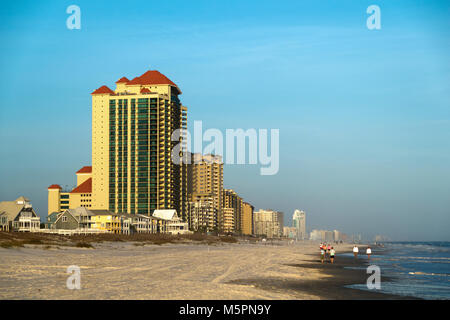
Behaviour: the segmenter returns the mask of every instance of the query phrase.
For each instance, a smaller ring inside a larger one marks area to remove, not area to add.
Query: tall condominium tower
[[[182,92],[175,83],[156,70],[151,70],[131,80],[123,77],[117,81],[115,91],[103,85],[92,93],[92,208],[109,210],[118,213],[135,213],[151,215],[155,209],[176,209],[181,216],[185,217],[187,206],[186,171],[185,166],[174,163],[171,159],[172,148],[182,140],[171,141],[171,136],[175,129],[186,130],[187,108],[182,105],[178,97]]]
[[[223,196],[222,197],[223,189],[223,162],[221,156],[208,154],[209,155],[192,154],[192,162],[189,173],[190,181],[190,199],[191,203],[198,203],[211,202],[213,207],[215,208],[215,214],[214,221],[221,221],[223,204],[222,206]],[[219,229],[219,224],[214,227]]]
[[[294,211],[293,218],[293,227],[295,227],[297,231],[297,239],[302,240],[304,240],[308,238],[306,234],[306,213],[303,211],[297,209]]]
[[[246,202],[242,201],[242,206],[241,210],[242,214],[242,234],[247,235],[252,235],[253,233],[253,217],[254,207],[250,204]]]
[[[226,208],[233,208],[234,231],[238,233],[242,233],[242,204],[243,200],[242,199],[234,190],[230,189],[224,189],[223,192],[223,207]]]

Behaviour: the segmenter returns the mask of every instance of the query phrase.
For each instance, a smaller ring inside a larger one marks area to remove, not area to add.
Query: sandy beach
[[[338,254],[351,251],[351,245],[344,244],[336,245],[337,258],[335,265],[327,264],[321,265],[318,256],[318,244],[310,242],[291,244],[285,242],[276,244],[251,243],[187,244],[168,244],[158,245],[127,242],[104,242],[93,244],[94,248],[86,248],[28,245],[18,248],[0,248],[0,299],[199,299],[280,299],[284,300],[299,299],[384,299],[399,298],[381,294],[345,288],[343,284],[364,283],[367,276],[363,270],[347,270],[342,267],[355,263],[350,259],[340,258]],[[78,265],[81,269],[81,290],[68,290],[65,282],[69,276],[66,272],[69,265]]]

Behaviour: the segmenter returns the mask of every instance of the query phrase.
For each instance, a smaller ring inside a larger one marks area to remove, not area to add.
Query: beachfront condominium
[[[223,162],[221,156],[208,154],[209,155],[194,154],[190,155],[192,160],[189,169],[188,177],[189,187],[190,208],[189,212],[194,215],[198,225],[198,221],[208,221],[207,226],[208,230],[216,229],[220,229],[219,225],[219,221],[223,221],[222,215],[223,187]],[[194,222],[194,217],[190,217],[189,221]],[[202,222],[199,226],[206,227]],[[212,221],[214,221],[215,226],[211,226]]]
[[[223,213],[221,227],[221,231],[225,233],[234,233],[235,231],[235,209],[230,207],[224,207],[223,209]]]
[[[269,238],[275,238],[283,236],[283,213],[278,211],[270,210],[265,210],[261,209],[254,212],[254,235],[265,236]]]
[[[194,231],[202,231],[206,232],[213,231],[217,230],[217,209],[215,208],[213,198],[205,199],[201,201],[189,202],[189,228]]]
[[[175,209],[185,221],[186,220],[188,202],[187,195],[187,173],[186,166],[175,163],[171,158],[172,149],[182,141],[183,132],[186,128],[187,108],[182,105],[179,99],[181,91],[177,85],[164,75],[155,70],[150,70],[131,80],[124,77],[118,80],[114,91],[104,85],[92,92],[92,209],[105,209],[117,213],[125,213],[151,215],[155,209]],[[170,138],[176,129],[180,129],[181,133],[175,141]]]
[[[238,233],[242,233],[242,204],[243,200],[234,190],[230,189],[223,189],[223,208],[233,208],[233,216],[234,232]],[[224,217],[221,223],[225,225],[225,219]],[[228,210],[227,212],[228,214],[232,211]],[[228,217],[226,221],[231,221]]]
[[[59,184],[53,184],[48,187],[48,215],[49,215],[55,212],[59,213],[69,209],[74,209],[78,207],[92,208],[92,166],[85,166],[76,172],[76,186],[72,189],[63,189]]]
[[[296,238],[299,240],[304,240],[308,238],[308,237],[306,233],[306,213],[303,211],[297,209],[294,211],[293,218],[293,225],[296,229]]]
[[[242,214],[242,234],[247,235],[252,235],[253,233],[253,217],[254,207],[250,204],[246,202],[242,201],[242,206],[241,210]]]

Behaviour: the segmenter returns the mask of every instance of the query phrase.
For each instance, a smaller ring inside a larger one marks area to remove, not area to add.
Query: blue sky
[[[385,234],[396,240],[450,240],[450,30],[450,3],[446,1],[325,1],[131,1],[114,3],[107,1],[25,1],[4,3],[0,13],[1,21],[0,81],[2,97],[0,104],[0,200],[10,200],[22,195],[29,197],[40,215],[45,216],[47,211],[47,187],[53,183],[70,186],[75,184],[74,172],[91,161],[91,92],[103,84],[113,87],[116,80],[123,76],[131,78],[151,69],[157,69],[176,82],[183,92],[181,99],[188,108],[189,127],[196,120],[202,120],[204,128],[278,128],[280,132],[280,172],[274,176],[259,176],[259,166],[238,165],[225,167],[224,186],[234,189],[257,208],[271,208],[285,211],[287,225],[295,208],[307,211],[308,228],[338,229],[348,233]],[[367,7],[376,3],[381,9],[381,30],[366,29]],[[74,3],[81,8],[81,30],[68,30],[66,8]]]

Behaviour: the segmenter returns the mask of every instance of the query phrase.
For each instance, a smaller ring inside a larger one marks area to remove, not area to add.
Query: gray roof
[[[90,211],[92,215],[115,215],[114,213],[107,210],[88,210]]]
[[[89,216],[93,214],[90,211],[84,207],[78,207],[74,209],[68,209],[64,212],[68,212],[73,216]]]
[[[54,212],[50,213],[45,219],[46,223],[52,222],[52,223],[56,221],[60,213],[61,212]]]
[[[36,215],[33,210],[32,211],[31,205],[29,202],[30,200],[22,196],[13,201],[6,201],[0,202],[0,214],[6,214],[9,220],[15,220],[18,215],[25,207],[29,205],[31,210],[35,216],[37,216]]]

